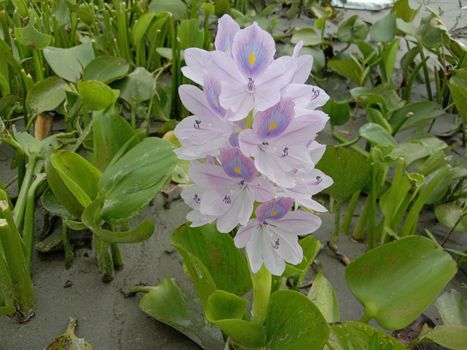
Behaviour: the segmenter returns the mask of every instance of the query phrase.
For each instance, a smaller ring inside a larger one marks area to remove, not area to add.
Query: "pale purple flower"
[[[218,218],[215,216],[206,215],[200,213],[199,209],[201,200],[203,194],[203,190],[200,186],[193,185],[181,191],[181,196],[185,203],[193,209],[187,214],[186,219],[191,222],[191,227],[197,227],[205,225],[213,222]]]
[[[320,226],[321,222],[320,218],[313,214],[301,211],[290,211],[293,204],[293,200],[289,198],[282,198],[260,205],[256,210],[256,218],[250,220],[246,226],[240,228],[234,239],[236,247],[241,248],[245,247],[252,272],[254,273],[258,272],[263,264],[273,275],[281,276],[285,269],[285,262],[296,265],[302,261],[303,257],[303,252],[301,247],[298,242],[298,236],[305,235],[313,232]]]
[[[333,184],[333,180],[318,169],[313,169],[307,172],[299,173],[295,174],[295,186],[282,189],[284,196],[294,199],[297,204],[317,212],[327,212],[326,208],[316,201],[312,199],[312,196],[331,186]]]
[[[294,64],[287,65],[285,60],[274,60],[275,44],[271,35],[254,23],[236,33],[233,39],[232,50],[232,55],[219,51],[212,52],[212,59],[210,68],[222,83],[220,102],[223,107],[232,110],[239,120],[246,117],[252,109],[262,111],[277,103],[280,99],[280,90],[289,83],[295,71]]]
[[[225,14],[218,20],[218,27],[216,36],[215,41],[215,46],[216,50],[225,52],[230,56],[232,52],[232,48],[233,40],[235,35],[240,29],[239,25],[229,15]]]
[[[219,103],[219,97],[220,87],[218,82],[209,75],[204,75],[204,92],[192,85],[182,85],[179,89],[179,95],[185,107],[195,115],[183,119],[176,127],[174,132],[183,147],[176,150],[177,155],[182,159],[191,160],[205,157],[209,155],[215,156],[219,153],[220,149],[230,145],[229,140],[233,134],[235,138],[239,131],[239,127],[230,121],[225,117],[230,113],[222,108]]]
[[[275,192],[271,183],[262,177],[257,177],[257,172],[252,160],[242,154],[238,148],[229,148],[221,150],[219,158],[221,166],[196,162],[191,163],[189,174],[194,183],[203,190],[200,196],[199,210],[201,214],[217,218],[217,229],[221,232],[230,232],[239,224],[245,225],[248,221],[253,211],[253,205],[255,201],[264,202],[274,198]]]
[[[188,78],[200,85],[203,85],[204,81],[203,79],[205,72],[210,70],[209,69],[211,58],[211,52],[197,48],[189,48],[184,51],[184,57],[186,65],[181,69],[183,74]],[[218,20],[218,28],[215,40],[215,48],[220,51],[225,52],[231,55],[232,45],[234,36],[240,29],[238,24],[228,15],[225,15]]]
[[[298,170],[307,171],[312,170],[315,165],[311,157],[311,153],[308,146],[316,136],[317,132],[323,129],[328,119],[327,115],[320,111],[306,111],[306,113],[295,118],[294,103],[289,100],[281,100],[279,103],[262,112],[256,113],[253,123],[253,129],[243,130],[239,136],[239,142],[240,148],[244,154],[255,158],[255,165],[258,171],[280,186],[288,188],[295,186],[295,180],[292,175]]]

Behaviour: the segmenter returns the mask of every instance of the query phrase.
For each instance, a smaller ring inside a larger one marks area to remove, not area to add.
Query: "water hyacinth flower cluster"
[[[192,210],[187,216],[193,227],[215,222],[219,232],[227,233],[239,227],[234,240],[237,247],[246,249],[252,271],[256,273],[264,265],[273,275],[282,275],[286,263],[297,264],[302,261],[303,253],[297,237],[314,232],[321,224],[320,218],[311,212],[325,212],[326,209],[311,197],[331,185],[333,180],[314,167],[325,151],[325,146],[315,141],[317,135],[325,126],[329,116],[317,109],[327,101],[328,96],[322,89],[305,83],[311,72],[312,56],[299,54],[303,43],[297,43],[292,56],[274,58],[276,51],[274,38],[255,23],[243,29],[228,14],[219,19],[214,52],[193,48],[185,50],[186,66],[182,68],[183,74],[203,89],[190,85],[181,85],[179,95],[184,105],[193,114],[179,123],[174,132],[182,145],[176,151],[179,158],[191,161],[189,173],[194,185],[182,191],[182,197]]]

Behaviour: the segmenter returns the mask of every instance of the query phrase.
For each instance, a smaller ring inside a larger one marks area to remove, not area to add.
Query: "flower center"
[[[236,166],[234,169],[234,172],[237,174],[241,174],[241,170],[240,166]]]
[[[255,61],[256,61],[256,57],[254,52],[251,52],[249,56],[249,63],[250,65],[254,65]]]
[[[251,77],[247,79],[249,80],[248,81],[247,88],[249,93],[253,93],[255,92],[255,88],[254,81]]]
[[[277,129],[277,123],[275,121],[271,121],[268,127],[268,131],[272,131],[276,129]]]

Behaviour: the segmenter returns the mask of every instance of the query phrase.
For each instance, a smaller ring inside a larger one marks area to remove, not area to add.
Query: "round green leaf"
[[[180,287],[171,279],[164,279],[158,286],[148,288],[147,292],[138,303],[141,310],[153,318],[170,326],[184,334],[199,345],[204,349],[218,349],[222,348],[224,342],[221,334],[216,327],[211,327],[197,309],[197,305],[186,297]]]
[[[347,350],[351,349],[366,350],[380,349],[403,350],[407,349],[404,345],[389,335],[369,325],[363,323],[348,321],[348,322],[330,325],[331,331],[329,339],[329,345],[332,350]],[[371,346],[375,343],[376,347]]]
[[[43,49],[48,46],[51,40],[51,36],[40,32],[34,27],[33,23],[33,19],[30,19],[29,24],[22,28],[15,28],[14,33],[17,41],[22,45],[26,46],[30,46],[35,49]]]
[[[387,42],[393,40],[395,36],[396,32],[396,16],[394,13],[390,13],[372,25],[370,32],[370,36],[374,41],[381,42]]]
[[[373,143],[377,145],[383,146],[387,147],[395,145],[397,143],[395,139],[391,136],[387,130],[380,125],[375,123],[365,123],[359,130],[360,136]]]
[[[433,302],[436,297],[456,273],[456,264],[450,255],[428,238],[417,236],[411,236],[381,246],[366,253],[355,260],[347,267],[345,275],[348,286],[356,298],[364,305],[366,317],[375,319],[382,327],[393,330],[403,328],[413,321]]]
[[[150,137],[143,140],[120,157],[114,156],[110,164],[105,170],[99,182],[99,191],[103,196],[105,200],[102,212],[102,217],[108,222],[113,224],[126,223],[142,211],[162,188],[171,176],[175,167],[177,159],[173,150],[173,146],[168,142],[159,138]]]
[[[341,23],[338,28],[337,33],[338,40],[349,43],[354,42],[365,39],[368,33],[368,28],[365,22],[360,19],[358,15],[354,15],[349,18]]]
[[[107,56],[99,56],[89,63],[85,68],[83,72],[83,80],[96,80],[108,84],[116,80],[123,78],[128,72],[130,67],[128,62],[124,59],[119,57]]]
[[[303,42],[305,46],[314,46],[318,45],[322,42],[320,33],[313,28],[304,28],[296,30],[291,39],[291,42],[295,44],[299,42],[299,41],[303,41]]]
[[[116,84],[116,86],[120,91],[120,98],[126,101],[132,105],[135,105],[142,102],[150,99],[152,95],[154,86],[154,78],[152,74],[142,67],[138,67],[124,79]]]
[[[339,305],[334,289],[330,282],[325,278],[324,274],[320,271],[314,278],[312,286],[309,291],[308,296],[318,308],[322,314],[329,323],[338,322],[340,318]]]
[[[46,47],[43,52],[46,60],[49,65],[56,74],[68,81],[74,82],[76,83],[80,78],[84,67],[95,58],[94,51],[91,43],[86,43],[70,48]]]
[[[435,305],[440,315],[444,325],[462,325],[467,326],[467,301],[461,293],[453,289],[440,296],[436,301],[434,305]]]
[[[95,111],[104,109],[114,104],[118,97],[120,91],[112,89],[106,84],[96,80],[80,80],[77,85],[78,92],[84,106],[91,110],[95,110]]]
[[[467,231],[467,208],[461,206],[456,202],[450,202],[439,205],[435,207],[435,214],[438,221],[451,229],[456,225],[456,230],[464,232]]]
[[[229,235],[219,233],[213,224],[194,228],[189,226],[189,224],[185,224],[177,229],[172,236],[172,243],[184,258],[184,262],[191,277],[194,282],[203,305],[207,305],[207,299],[214,289],[220,289],[240,296],[249,291],[252,287],[248,265],[243,255],[235,246],[232,237]],[[204,269],[199,269],[200,265]]]
[[[26,98],[26,102],[32,113],[34,115],[47,111],[51,111],[58,107],[66,98],[66,82],[56,76],[52,76],[36,83],[29,91]]]
[[[266,322],[267,343],[266,348],[269,350],[295,350],[300,349],[315,350],[321,350],[328,340],[329,332],[329,327],[323,316],[315,305],[305,296],[299,292],[288,290],[280,290],[271,295],[271,297]]]
[[[334,182],[332,186],[324,191],[337,199],[343,201],[348,198],[357,191],[362,189],[368,182],[370,174],[370,166],[366,157],[350,148],[328,146],[323,157],[317,165],[317,167],[332,178]]]
[[[350,119],[351,113],[351,107],[347,101],[337,101],[333,99],[329,99],[323,107],[323,111],[329,115],[331,124],[336,125],[342,125],[346,123]]]
[[[451,325],[447,326],[438,326],[426,333],[420,340],[420,342],[434,342],[448,349],[455,350],[465,350],[467,342],[467,326],[458,326]]]

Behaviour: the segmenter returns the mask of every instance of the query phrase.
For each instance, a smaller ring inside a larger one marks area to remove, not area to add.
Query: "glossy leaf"
[[[304,46],[315,46],[321,44],[322,41],[320,33],[313,28],[304,28],[300,29],[296,29],[291,39],[291,42],[295,44],[299,42],[299,41],[303,41]]]
[[[409,4],[409,0],[397,0],[393,6],[392,10],[390,11],[394,12],[397,18],[400,18],[406,22],[412,22],[415,17],[419,11],[420,7],[417,9],[412,9]]]
[[[234,294],[220,290],[216,290],[209,296],[205,312],[207,320],[212,323],[220,327],[226,335],[230,337],[237,343],[250,347],[258,347],[263,345],[266,338],[264,329],[258,324],[251,321],[242,320],[248,305],[248,301]]]
[[[132,105],[135,105],[150,99],[153,93],[154,83],[154,78],[152,74],[142,67],[138,67],[131,73],[125,78],[116,84],[116,86],[120,91],[120,96],[118,96]]]
[[[441,295],[434,304],[436,307],[440,315],[444,325],[462,325],[467,326],[467,301],[465,297],[459,292],[453,289]]]
[[[467,343],[467,326],[460,326],[450,325],[448,326],[438,326],[426,333],[420,340],[422,342],[434,342],[448,349],[455,350],[465,350],[465,346]]]
[[[414,162],[416,160],[424,158],[430,155],[443,150],[447,148],[447,144],[438,138],[434,137],[424,137],[422,138],[416,138],[397,144],[393,149],[389,156],[393,159],[396,159],[402,157],[404,158],[407,166]]]
[[[367,123],[360,127],[359,133],[362,137],[371,142],[377,145],[387,147],[395,145],[397,142],[388,132],[387,130],[380,125],[375,123]]]
[[[362,78],[363,72],[362,68],[355,60],[348,56],[342,55],[332,58],[328,63],[328,67],[337,73],[341,75],[346,78],[350,79],[358,85],[362,84]]]
[[[83,80],[96,80],[108,84],[116,80],[123,78],[128,72],[130,67],[128,62],[124,59],[119,57],[109,56],[99,56],[92,61],[84,68],[83,75]]]
[[[457,202],[447,202],[449,203],[444,203],[435,207],[435,214],[438,221],[444,225],[451,229],[456,225],[456,230],[463,232],[467,231],[467,209],[464,203],[464,208]]]
[[[444,26],[441,20],[434,12],[430,12],[428,16],[421,19],[420,24],[417,29],[416,34],[423,46],[429,49],[436,49],[442,46],[447,46],[450,40],[449,35],[447,30]]]
[[[331,124],[336,125],[342,125],[346,123],[350,119],[352,110],[348,102],[346,101],[338,101],[333,99],[329,99],[323,107],[323,111],[329,115]]]
[[[172,243],[184,259],[184,263],[195,285],[202,304],[206,306],[209,295],[216,289],[220,289],[241,296],[252,288],[249,269],[245,259],[241,252],[236,248],[230,235],[220,233],[216,230],[215,225],[206,225],[201,227],[193,228],[186,224],[179,227],[174,233],[172,237]]]
[[[154,233],[154,223],[149,220],[144,220],[135,227],[126,231],[115,231],[104,229],[101,225],[102,220],[101,217],[101,212],[103,204],[103,198],[98,198],[85,208],[81,217],[82,222],[101,240],[110,243],[136,243],[141,242],[149,238]]]
[[[344,42],[351,43],[356,42],[360,40],[364,40],[368,33],[368,28],[365,22],[362,21],[358,15],[354,15],[341,22],[338,28],[337,32],[337,36],[339,40]]]
[[[339,305],[338,300],[333,287],[321,271],[314,278],[312,286],[309,291],[308,296],[312,302],[316,305],[328,323],[338,322],[340,319]]]
[[[372,341],[376,340],[377,345],[376,349],[407,350],[407,347],[389,335],[369,325],[363,323],[351,321],[338,324],[334,324],[329,327],[331,331],[328,345],[331,350],[347,350],[351,349],[366,350],[374,350],[375,348],[371,346]]]
[[[394,39],[396,32],[396,16],[394,13],[390,13],[384,17],[373,24],[370,30],[370,35],[371,39],[377,42],[388,42]]]
[[[302,247],[303,253],[303,259],[301,263],[297,265],[286,264],[286,270],[283,276],[296,276],[300,279],[303,279],[306,273],[318,254],[321,248],[321,243],[317,238],[312,235],[309,235],[299,241],[300,246]]]
[[[174,18],[178,20],[186,17],[187,13],[187,5],[183,1],[179,0],[152,0],[149,6],[149,11],[157,13],[163,12],[167,12],[171,13]]]
[[[34,22],[32,17],[26,26],[22,28],[15,28],[14,33],[17,41],[22,45],[26,46],[30,46],[34,49],[43,49],[48,46],[50,42],[52,37],[47,34],[39,32],[34,26],[33,22]]]
[[[333,179],[334,183],[331,187],[324,191],[339,200],[344,201],[357,191],[362,189],[366,185],[369,180],[370,172],[370,166],[366,157],[350,148],[338,147],[339,148],[328,146],[323,157],[317,165],[317,167]]]
[[[53,215],[57,216],[63,219],[74,219],[78,218],[70,214],[66,207],[61,204],[50,189],[47,189],[41,197],[41,200],[43,208]]]
[[[135,131],[127,121],[121,116],[112,112],[109,113],[95,112],[93,116],[93,141],[94,157],[95,163],[99,169],[104,170],[109,164],[111,160],[124,145],[135,135]]]
[[[391,330],[400,329],[408,325],[413,321],[433,302],[436,297],[456,273],[456,264],[448,253],[428,238],[417,236],[411,236],[384,245],[369,251],[352,262],[346,269],[345,275],[348,286],[356,298],[364,305],[366,317],[373,318],[383,327]]]
[[[411,128],[423,126],[427,124],[435,118],[439,117],[445,113],[440,105],[432,101],[419,101],[410,103],[395,111],[391,116],[390,123],[394,129],[395,132],[405,130]]]
[[[96,80],[80,80],[77,85],[77,89],[80,97],[84,106],[89,109],[95,111],[104,109],[114,104],[118,97],[120,91],[112,89],[106,84]]]
[[[294,350],[298,349],[317,350],[321,350],[328,340],[329,332],[329,326],[317,307],[305,296],[299,292],[288,290],[283,290],[275,292],[271,296],[266,321],[266,329],[267,337],[266,348],[269,350]]]
[[[384,45],[381,55],[381,70],[383,74],[385,81],[392,81],[392,76],[394,71],[396,59],[399,49],[400,42],[397,38],[389,42]]]
[[[221,348],[224,342],[221,334],[217,328],[209,326],[202,315],[198,312],[195,304],[188,299],[173,279],[164,279],[158,286],[148,288],[148,292],[142,297],[139,303],[140,309],[151,317],[172,327],[184,334],[195,342],[204,349],[214,349]]]
[[[55,110],[66,98],[66,82],[58,77],[52,76],[38,82],[29,90],[26,98],[26,102],[33,115],[36,115],[43,112]]]
[[[457,71],[454,75],[453,75],[449,81],[449,88],[451,92],[453,100],[455,104],[459,114],[466,122],[467,120],[467,69]]]
[[[101,175],[100,171],[89,162],[78,154],[66,151],[58,151],[50,156],[49,160],[46,164],[47,181],[53,193],[59,202],[75,217],[80,217],[83,209],[93,201],[97,193],[97,185]]]
[[[122,223],[126,223],[142,211],[162,188],[171,176],[177,161],[172,145],[168,142],[159,138],[149,137],[139,143],[117,159],[114,158],[111,163],[105,170],[99,182],[99,191],[105,199],[104,206],[102,212],[102,218],[111,224]]]
[[[80,78],[84,67],[94,59],[94,51],[91,43],[86,43],[70,48],[46,47],[43,52],[48,64],[57,75],[68,81],[76,83]]]

